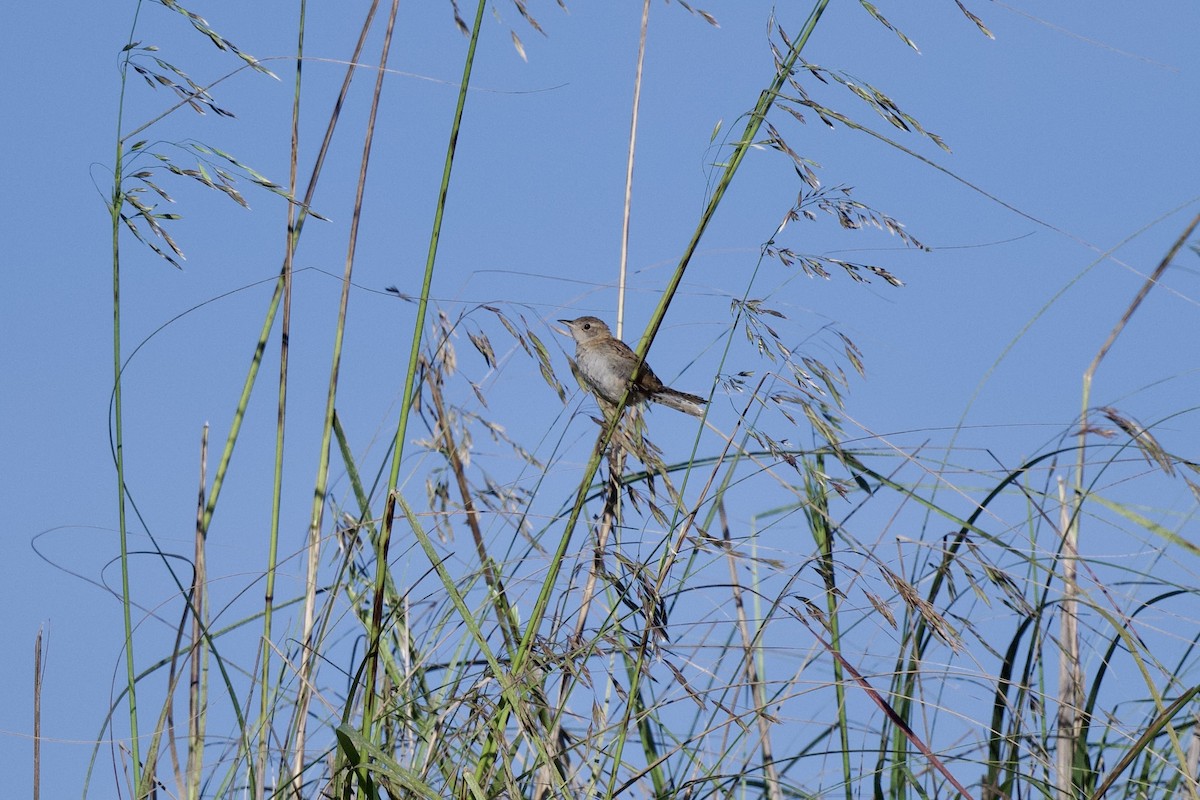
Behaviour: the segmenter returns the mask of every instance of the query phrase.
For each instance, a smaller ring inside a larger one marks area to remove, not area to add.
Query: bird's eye
[[[584,330],[590,330],[591,326],[590,323],[586,323],[582,326]]]

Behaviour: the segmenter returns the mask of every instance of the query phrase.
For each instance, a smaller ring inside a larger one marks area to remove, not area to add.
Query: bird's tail
[[[658,403],[696,417],[703,417],[703,407],[707,402],[704,398],[665,387],[662,389],[654,392],[650,399]]]

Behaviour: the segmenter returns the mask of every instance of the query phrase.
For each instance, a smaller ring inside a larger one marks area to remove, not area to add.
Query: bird
[[[603,409],[607,403],[615,408],[629,387],[638,358],[635,352],[621,340],[614,337],[606,323],[593,316],[584,316],[573,320],[561,319],[557,321],[567,327],[576,344],[575,362],[577,375],[588,390],[598,398]],[[676,390],[665,385],[644,361],[629,393],[629,403],[634,404],[649,400],[697,417],[703,417],[703,407],[707,402],[703,397]]]

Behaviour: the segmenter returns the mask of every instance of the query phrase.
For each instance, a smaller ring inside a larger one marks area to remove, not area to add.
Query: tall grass
[[[455,212],[455,164],[486,7],[481,0],[462,28],[468,42],[439,185],[428,188],[433,216],[423,274],[393,292],[415,303],[397,424],[386,455],[362,458],[360,434],[344,427],[338,390],[358,237],[385,73],[378,69],[361,134],[357,191],[352,205],[304,554],[305,592],[277,598],[291,340],[294,255],[369,32],[383,24],[379,64],[387,66],[398,5],[379,23],[369,7],[307,184],[298,182],[305,51],[304,4],[296,50],[290,178],[280,187],[216,145],[187,145],[211,169],[182,166],[130,134],[119,107],[112,210],[115,455],[125,624],[125,685],[106,725],[124,708],[129,757],[116,763],[130,796],[251,797],[1006,797],[1197,796],[1196,630],[1170,630],[1172,616],[1193,623],[1196,588],[1180,563],[1197,550],[1181,530],[1194,508],[1185,507],[1174,527],[1138,508],[1139,487],[1166,481],[1196,493],[1195,466],[1119,409],[1093,409],[1085,382],[1081,417],[1064,422],[1062,438],[1016,467],[996,466],[966,450],[870,436],[844,415],[845,371],[862,371],[862,353],[834,331],[821,344],[839,355],[823,361],[789,343],[786,319],[755,291],[758,269],[774,261],[816,276],[899,284],[886,267],[799,253],[786,243],[785,228],[829,216],[848,229],[874,228],[921,248],[898,221],[822,184],[786,140],[784,120],[809,115],[865,130],[846,113],[814,101],[801,78],[840,85],[898,127],[943,144],[878,89],[802,61],[804,46],[818,31],[827,0],[816,1],[795,36],[773,37],[776,69],[723,149],[706,202],[637,348],[645,358],[707,229],[753,148],[776,150],[803,181],[796,204],[763,244],[761,258],[732,302],[709,392],[734,396],[664,456],[639,408],[595,419],[595,441],[584,464],[556,421],[535,441],[516,440],[505,425],[522,410],[488,406],[480,377],[457,354],[464,333],[491,376],[525,363],[562,399],[572,384],[546,340],[551,330],[515,303],[478,305],[455,314],[430,306],[443,218]],[[173,650],[146,655],[135,635],[123,452],[121,255],[128,231],[173,263],[182,251],[166,230],[173,218],[146,202],[163,170],[241,200],[237,177],[289,198],[282,268],[263,318],[224,447],[210,483],[205,431],[191,578],[179,576],[165,551],[161,562],[178,586],[178,634]],[[205,549],[252,391],[278,325],[280,359],[270,523],[262,609],[232,623],[213,618]],[[182,106],[222,113],[214,98],[130,37],[121,92],[134,71],[176,92]],[[1098,527],[1138,537],[1145,555],[1134,562],[1089,555],[1089,533]],[[266,69],[191,11],[163,3],[250,70]],[[1195,220],[1161,262],[1159,276],[1194,234]],[[335,472],[349,485],[348,501],[337,503],[329,490]],[[731,371],[747,357],[759,358],[760,374]],[[253,653],[236,634],[255,627]],[[516,11],[540,30],[523,2]]]

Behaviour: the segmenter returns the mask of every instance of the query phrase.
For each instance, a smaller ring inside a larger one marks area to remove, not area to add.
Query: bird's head
[[[606,323],[596,317],[584,316],[573,320],[561,319],[557,321],[564,324],[577,344],[582,344],[611,338],[611,332]]]

